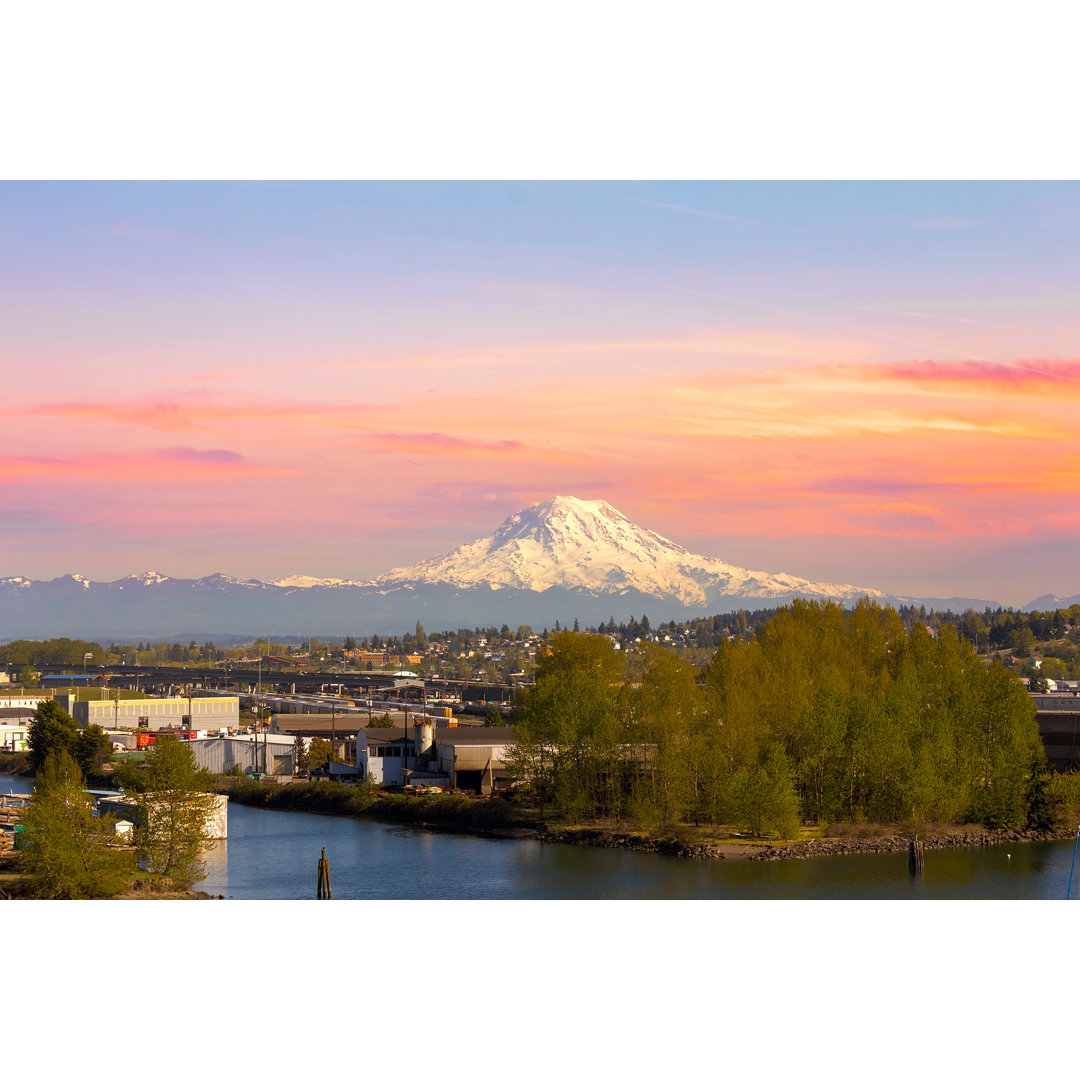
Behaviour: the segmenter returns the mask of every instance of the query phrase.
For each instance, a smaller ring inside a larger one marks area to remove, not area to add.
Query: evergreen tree
[[[297,734],[294,739],[294,763],[297,770],[305,770],[309,768],[308,754],[304,737],[300,734]]]
[[[42,768],[47,758],[54,753],[64,753],[76,758],[79,731],[78,727],[68,712],[56,700],[48,699],[38,705],[28,727],[27,742],[35,773]]]
[[[112,745],[110,737],[99,724],[89,724],[78,730],[74,746],[74,758],[86,777],[101,776],[104,763],[112,757]]]
[[[19,865],[26,875],[31,896],[44,899],[95,899],[112,897],[124,890],[135,869],[135,852],[116,843],[113,816],[94,817],[92,797],[85,792],[82,774],[71,756],[62,750],[50,754],[36,774],[34,799],[20,817],[26,836],[26,845],[20,854]]]

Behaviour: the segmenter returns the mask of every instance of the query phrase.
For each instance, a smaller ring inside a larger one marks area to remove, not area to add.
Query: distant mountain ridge
[[[74,573],[45,582],[21,577],[0,578],[0,638],[62,636],[158,640],[180,628],[203,639],[219,633],[330,635],[404,632],[420,618],[429,630],[507,623],[544,627],[579,619],[583,625],[647,614],[655,622],[749,608],[775,607],[798,597],[852,604],[864,595],[881,603],[925,605],[939,610],[996,607],[995,602],[968,598],[916,598],[895,596],[871,587],[813,581],[790,574],[750,570],[699,554],[636,524],[606,502],[557,495],[513,514],[493,533],[443,554],[363,581],[295,575],[268,582],[219,574],[180,580],[152,570],[103,584]]]
[[[1056,610],[1060,608],[1068,608],[1075,604],[1080,604],[1080,593],[1069,597],[1061,597],[1051,594],[1044,594],[1024,606],[1021,611],[1026,612]]]

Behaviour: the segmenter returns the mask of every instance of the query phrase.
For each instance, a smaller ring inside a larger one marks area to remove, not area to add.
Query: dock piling
[[[317,899],[322,900],[328,900],[332,898],[332,892],[329,867],[329,863],[325,855],[325,847],[323,847],[321,856],[318,863]]]
[[[923,873],[924,844],[916,837],[909,842],[909,872],[911,877],[921,877]]]

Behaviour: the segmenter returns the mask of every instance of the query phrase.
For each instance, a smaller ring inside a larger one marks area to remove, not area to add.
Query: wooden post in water
[[[919,841],[917,836],[909,842],[909,872],[911,877],[922,877],[923,871],[924,843]]]
[[[329,864],[325,854],[325,847],[323,847],[321,856],[318,863],[317,899],[322,900],[328,900],[332,898],[332,893],[330,877]]]

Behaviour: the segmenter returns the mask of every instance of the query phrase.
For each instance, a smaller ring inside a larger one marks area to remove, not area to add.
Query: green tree
[[[563,631],[555,635],[536,665],[536,684],[522,694],[517,704],[519,720],[515,726],[516,744],[511,768],[535,782],[542,800],[551,795],[573,820],[605,811],[605,793],[610,790],[611,770],[617,770],[625,739],[620,724],[619,697],[624,675],[624,654],[613,649],[609,639]]]
[[[373,716],[369,721],[368,726],[374,728],[389,728],[393,727],[393,721],[389,714],[384,712],[381,716]]]
[[[294,754],[295,768],[298,770],[305,770],[309,768],[309,763],[308,754],[304,737],[300,734],[297,734],[294,739]]]
[[[110,760],[112,755],[112,744],[108,734],[100,725],[88,724],[79,730],[75,742],[75,759],[86,777],[101,776],[104,763]]]
[[[36,688],[40,685],[38,672],[29,664],[23,664],[20,669],[18,678],[21,686],[28,689]]]
[[[124,785],[134,797],[138,811],[136,842],[140,858],[150,872],[169,876],[178,881],[190,882],[205,877],[202,856],[209,844],[207,830],[213,810],[213,797],[208,793],[211,783],[210,774],[197,766],[191,747],[171,736],[158,733],[145,770],[127,767],[117,771]]]
[[[94,817],[92,798],[83,789],[83,777],[73,758],[62,750],[47,756],[36,776],[34,799],[22,815],[21,823],[26,833],[26,845],[20,854],[20,867],[26,875],[31,896],[45,899],[92,899],[112,897],[123,891],[135,870],[135,856],[133,850],[117,844],[113,827],[116,819],[111,816]]]
[[[57,702],[52,699],[40,702],[28,727],[27,741],[35,774],[41,768],[51,754],[62,752],[76,758],[79,729],[69,713]]]
[[[737,810],[744,825],[755,837],[775,833],[786,840],[797,836],[799,825],[799,801],[795,789],[793,772],[789,762],[780,747],[771,747],[760,765],[741,768],[734,778],[734,794]]]
[[[330,762],[341,763],[340,757],[333,751],[329,741],[317,737],[312,739],[308,752],[309,765],[313,769],[323,768]]]

